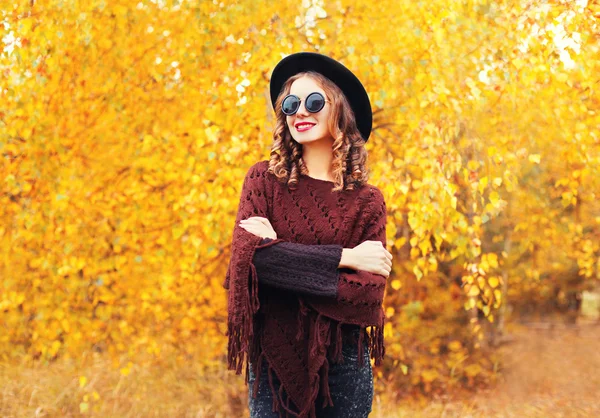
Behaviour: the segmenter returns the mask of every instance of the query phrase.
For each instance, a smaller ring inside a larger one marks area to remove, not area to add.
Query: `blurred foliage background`
[[[204,410],[209,415],[234,416],[245,407],[241,381],[224,373],[226,301],[223,283],[243,176],[252,164],[269,157],[274,122],[268,94],[269,73],[281,58],[296,51],[316,51],[338,59],[358,75],[370,95],[374,112],[374,130],[367,146],[373,183],[383,191],[388,207],[388,248],[396,257],[386,296],[386,362],[376,371],[378,390],[385,388],[398,398],[439,395],[457,389],[480,389],[495,383],[504,366],[496,352],[506,335],[506,323],[557,316],[572,324],[580,317],[581,307],[597,294],[600,275],[600,51],[600,1],[475,0],[381,1],[344,0],[130,1],[46,2],[14,0],[3,2],[0,11],[0,183],[0,275],[0,359],[6,364],[25,364],[32,367],[102,356],[125,378],[142,367],[184,367],[192,362],[202,379],[218,375],[225,404]],[[91,389],[76,405],[80,414],[102,411],[102,396]],[[82,374],[76,386],[81,393],[93,379]],[[203,387],[216,394],[213,382]]]

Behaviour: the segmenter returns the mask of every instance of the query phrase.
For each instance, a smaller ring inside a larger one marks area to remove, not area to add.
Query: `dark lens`
[[[319,111],[324,107],[325,103],[325,98],[320,93],[316,92],[315,93],[311,93],[306,99],[305,105],[307,110],[310,112],[314,113]]]
[[[291,115],[295,114],[299,107],[300,102],[298,98],[299,97],[297,97],[293,95],[289,95],[283,100],[282,105],[282,109],[283,113],[287,115]]]

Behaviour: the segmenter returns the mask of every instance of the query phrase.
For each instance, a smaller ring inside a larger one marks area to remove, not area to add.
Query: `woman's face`
[[[328,98],[323,89],[309,76],[304,76],[294,81],[291,86],[290,93],[298,96],[301,100],[300,106],[298,110],[294,115],[286,116],[286,121],[292,137],[300,144],[304,144],[321,140],[325,138],[332,139],[328,128],[328,124],[331,107],[330,98]],[[322,94],[328,102],[326,102],[324,107],[319,112],[315,113],[308,112],[305,107],[305,100],[308,95],[314,92],[318,92]]]

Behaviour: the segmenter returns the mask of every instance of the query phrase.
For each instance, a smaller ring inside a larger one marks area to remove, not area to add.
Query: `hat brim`
[[[336,60],[321,54],[310,52],[300,52],[285,57],[277,64],[272,73],[270,83],[270,95],[273,109],[285,82],[292,76],[301,72],[312,71],[320,73],[336,84],[347,98],[354,114],[358,129],[364,140],[368,141],[372,127],[372,109],[368,95],[364,87],[357,77],[347,68]]]

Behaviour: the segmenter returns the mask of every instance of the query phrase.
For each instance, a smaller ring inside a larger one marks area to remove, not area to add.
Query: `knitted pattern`
[[[338,268],[341,258],[343,249],[342,245],[310,245],[288,242],[280,242],[273,245],[257,249],[254,255],[253,262],[257,272],[259,283],[259,294],[262,284],[302,294],[335,297],[337,293],[339,274]],[[271,242],[272,238],[263,238],[261,244]]]
[[[261,361],[266,360],[268,365],[268,376],[273,392],[273,410],[287,416],[316,418],[315,401],[320,392],[325,405],[333,405],[328,386],[329,361],[342,361],[342,327],[346,324],[353,324],[361,327],[358,341],[360,366],[362,362],[363,341],[366,337],[375,366],[380,364],[385,354],[383,331],[385,318],[382,306],[386,282],[385,276],[341,267],[335,297],[325,295],[321,296],[287,292],[268,286],[261,286],[259,291],[257,270],[252,261],[256,250],[284,242],[352,248],[367,240],[377,240],[386,245],[386,205],[382,193],[374,186],[368,184],[353,190],[332,193],[333,183],[301,175],[297,190],[293,191],[267,172],[268,164],[266,160],[257,163],[250,168],[244,180],[233,236],[230,262],[223,286],[228,290],[228,367],[240,375],[245,360],[247,383],[249,360],[253,365],[256,378],[253,389],[256,394],[260,377]],[[267,217],[279,237],[267,243],[239,226],[239,221],[254,216]],[[273,389],[272,373],[276,374],[281,383],[278,393]]]

